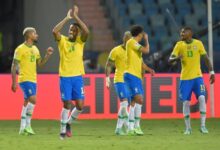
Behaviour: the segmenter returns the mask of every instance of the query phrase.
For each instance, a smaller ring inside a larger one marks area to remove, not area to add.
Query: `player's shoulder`
[[[19,45],[18,45],[15,50],[16,51],[20,51],[24,50],[25,46],[25,44],[23,43]]]
[[[202,41],[198,39],[193,39],[193,42],[197,44],[202,44]]]

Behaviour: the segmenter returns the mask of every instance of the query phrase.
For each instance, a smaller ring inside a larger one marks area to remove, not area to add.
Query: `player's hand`
[[[146,33],[145,32],[143,36],[144,40],[148,41],[148,34]]]
[[[17,88],[17,84],[16,83],[12,83],[11,90],[14,92],[16,92]]]
[[[210,76],[210,84],[213,84],[215,81],[215,76],[216,75],[212,74]]]
[[[68,12],[66,18],[71,19],[72,19],[72,9],[68,9],[70,10]]]
[[[149,71],[152,77],[153,76],[155,75],[155,71],[152,69],[149,70]]]
[[[48,56],[52,55],[53,51],[54,51],[52,47],[48,47],[47,50],[47,55],[50,55]]]
[[[106,77],[106,87],[109,89],[111,85],[110,77]]]
[[[74,18],[78,16],[79,9],[77,5],[74,5],[73,8],[73,16]]]

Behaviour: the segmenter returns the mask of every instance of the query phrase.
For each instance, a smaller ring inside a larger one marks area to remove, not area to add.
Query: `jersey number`
[[[204,92],[205,90],[205,85],[203,84],[200,85],[200,90]]]
[[[193,57],[193,51],[187,51],[187,57]]]
[[[30,62],[34,62],[35,60],[35,55],[31,55]]]
[[[73,52],[75,49],[74,45],[73,47],[72,45],[69,49],[69,52]]]

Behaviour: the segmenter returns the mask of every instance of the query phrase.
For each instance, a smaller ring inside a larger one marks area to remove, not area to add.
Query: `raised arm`
[[[85,23],[80,19],[78,15],[79,9],[76,5],[74,5],[73,12],[73,19],[75,19],[75,20],[80,26],[82,31],[81,35],[81,39],[84,43],[87,39],[89,34],[89,30]]]
[[[203,60],[204,58],[205,64],[207,67],[209,71],[210,75],[210,82],[212,85],[215,81],[215,75],[213,67],[207,54],[203,55],[202,56]]]
[[[61,39],[61,35],[60,31],[63,27],[72,17],[71,15],[72,11],[71,8],[68,12],[66,17],[53,28],[53,33],[55,40],[59,41]]]
[[[140,50],[141,52],[145,54],[149,53],[150,49],[150,47],[148,39],[148,35],[145,33],[144,32],[144,37],[143,37],[145,42],[145,46],[141,47]]]
[[[106,63],[105,70],[106,80],[106,84],[107,88],[109,88],[111,84],[110,83],[110,75],[112,70],[112,66],[113,68],[115,64],[113,60],[112,62],[112,60],[108,58],[107,62]]]
[[[52,54],[53,52],[53,48],[52,47],[48,47],[47,51],[44,58],[42,59],[43,58],[39,58],[37,61],[38,66],[40,67],[44,66]]]
[[[14,92],[16,92],[17,88],[16,77],[16,68],[18,68],[19,61],[15,59],[14,58],[12,64],[11,68],[12,82],[11,90]]]

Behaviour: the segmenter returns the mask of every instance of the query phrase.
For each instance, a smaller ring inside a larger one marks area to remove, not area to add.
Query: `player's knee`
[[[71,109],[72,104],[71,103],[73,102],[69,101],[64,101],[63,106],[64,108],[69,110],[70,109]]]
[[[28,102],[33,103],[31,104],[36,104],[36,96],[30,96]]]
[[[141,95],[138,95],[134,97],[136,103],[140,104],[141,106],[143,103],[143,99]]]

